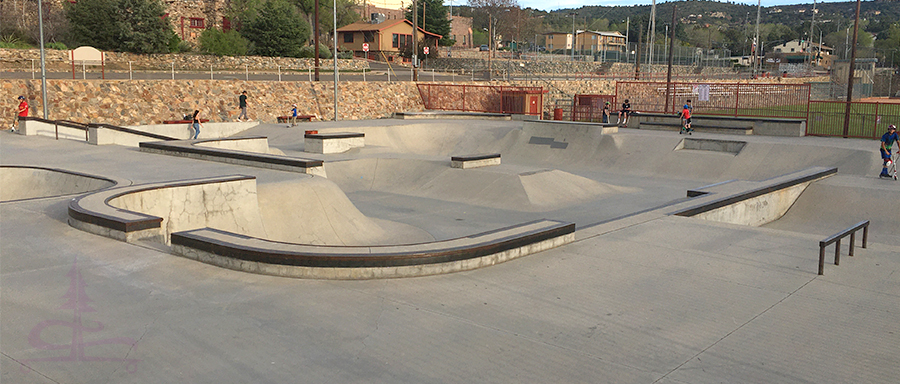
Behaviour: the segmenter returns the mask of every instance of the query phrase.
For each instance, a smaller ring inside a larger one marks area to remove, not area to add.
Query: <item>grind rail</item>
[[[855,234],[859,229],[863,229],[862,248],[866,248],[868,234],[869,220],[865,220],[854,225],[819,242],[819,256],[818,275],[824,275],[825,248],[832,243],[836,243],[834,261],[834,265],[839,265],[840,259],[841,239],[849,235],[850,237],[849,252],[849,256],[854,256]]]

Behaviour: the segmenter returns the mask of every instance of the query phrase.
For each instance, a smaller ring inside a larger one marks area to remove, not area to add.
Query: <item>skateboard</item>
[[[679,132],[679,134],[683,134],[686,133],[689,135],[691,135],[694,130],[692,128],[688,128],[685,126],[683,126]]]

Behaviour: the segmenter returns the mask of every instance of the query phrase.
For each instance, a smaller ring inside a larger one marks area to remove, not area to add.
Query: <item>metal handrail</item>
[[[834,261],[834,265],[839,265],[840,257],[841,239],[850,234],[849,256],[854,256],[855,234],[859,229],[863,229],[862,248],[866,248],[868,234],[869,220],[865,220],[854,225],[823,240],[819,242],[819,258],[818,275],[824,275],[825,248],[832,243],[836,243]]]

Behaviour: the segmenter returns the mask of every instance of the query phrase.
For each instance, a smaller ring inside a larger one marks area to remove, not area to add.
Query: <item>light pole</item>
[[[43,115],[45,119],[49,119],[48,110],[46,75],[45,56],[44,42],[43,29],[42,0],[38,0],[39,25],[40,47],[41,70],[42,92],[42,97]]]
[[[572,12],[567,15],[572,17],[573,24],[572,22],[573,27],[571,51],[571,60],[574,61],[575,59],[575,54],[576,40],[575,19],[578,14],[577,12]]]

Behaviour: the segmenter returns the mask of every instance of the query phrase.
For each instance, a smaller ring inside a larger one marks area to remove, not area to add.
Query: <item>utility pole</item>
[[[856,49],[858,34],[860,7],[860,0],[857,0],[856,10],[850,61],[848,71],[848,87],[846,101],[844,121],[843,132],[843,138],[849,138],[849,128],[851,105],[852,100],[853,80],[855,69],[855,65]]]
[[[670,103],[670,97],[672,90],[672,86],[671,82],[674,52],[671,45],[668,52],[668,63],[667,78],[666,99],[665,112],[667,113],[670,111],[668,110]],[[673,5],[672,20],[671,37],[670,44],[674,46],[674,37],[677,5]]]
[[[649,47],[648,58],[648,71],[652,72],[651,62],[653,57],[653,47],[655,40],[655,36],[656,4],[656,0],[652,0],[651,15],[651,19],[649,23],[648,40]]]
[[[319,19],[319,0],[315,0],[314,3],[315,10],[314,15],[314,61],[315,81],[320,81],[319,70],[319,54],[320,56],[319,45],[320,26]]]
[[[759,30],[761,7],[761,0],[758,0],[757,17],[756,22],[756,26],[755,35],[753,43],[753,70],[754,78],[757,74],[758,70],[759,54],[760,50],[759,43]]]
[[[576,35],[575,24],[575,20],[578,13],[574,12],[568,13],[570,14],[568,15],[572,17],[573,23],[573,27],[572,31],[573,31],[572,37],[571,58],[573,62],[575,59],[575,50],[577,38]]]
[[[816,0],[813,0],[812,18],[811,19],[810,31],[807,42],[807,48],[808,52],[807,53],[809,57],[809,67],[811,73],[812,71],[813,63],[813,59],[811,46],[814,30],[813,32],[816,9]],[[818,48],[821,49],[821,46]]]
[[[47,98],[47,91],[46,74],[45,57],[44,40],[43,27],[42,0],[38,0],[38,11],[40,43],[41,76],[42,86],[42,96],[43,116],[46,120],[50,118],[48,113],[49,109],[48,105],[49,101]]]
[[[626,63],[628,62],[629,52],[629,38],[630,20],[630,16],[628,16],[626,20],[626,43],[625,47],[626,59]]]
[[[418,27],[417,18],[418,11],[417,4],[417,0],[413,0],[413,18],[412,47],[412,51],[411,62],[413,69],[413,81],[418,81],[417,77],[418,73],[417,62],[418,45],[417,32]]]
[[[639,40],[638,39],[635,61],[635,80],[639,80],[640,69],[640,65],[642,49],[642,38],[643,34],[639,32],[638,36]]]

